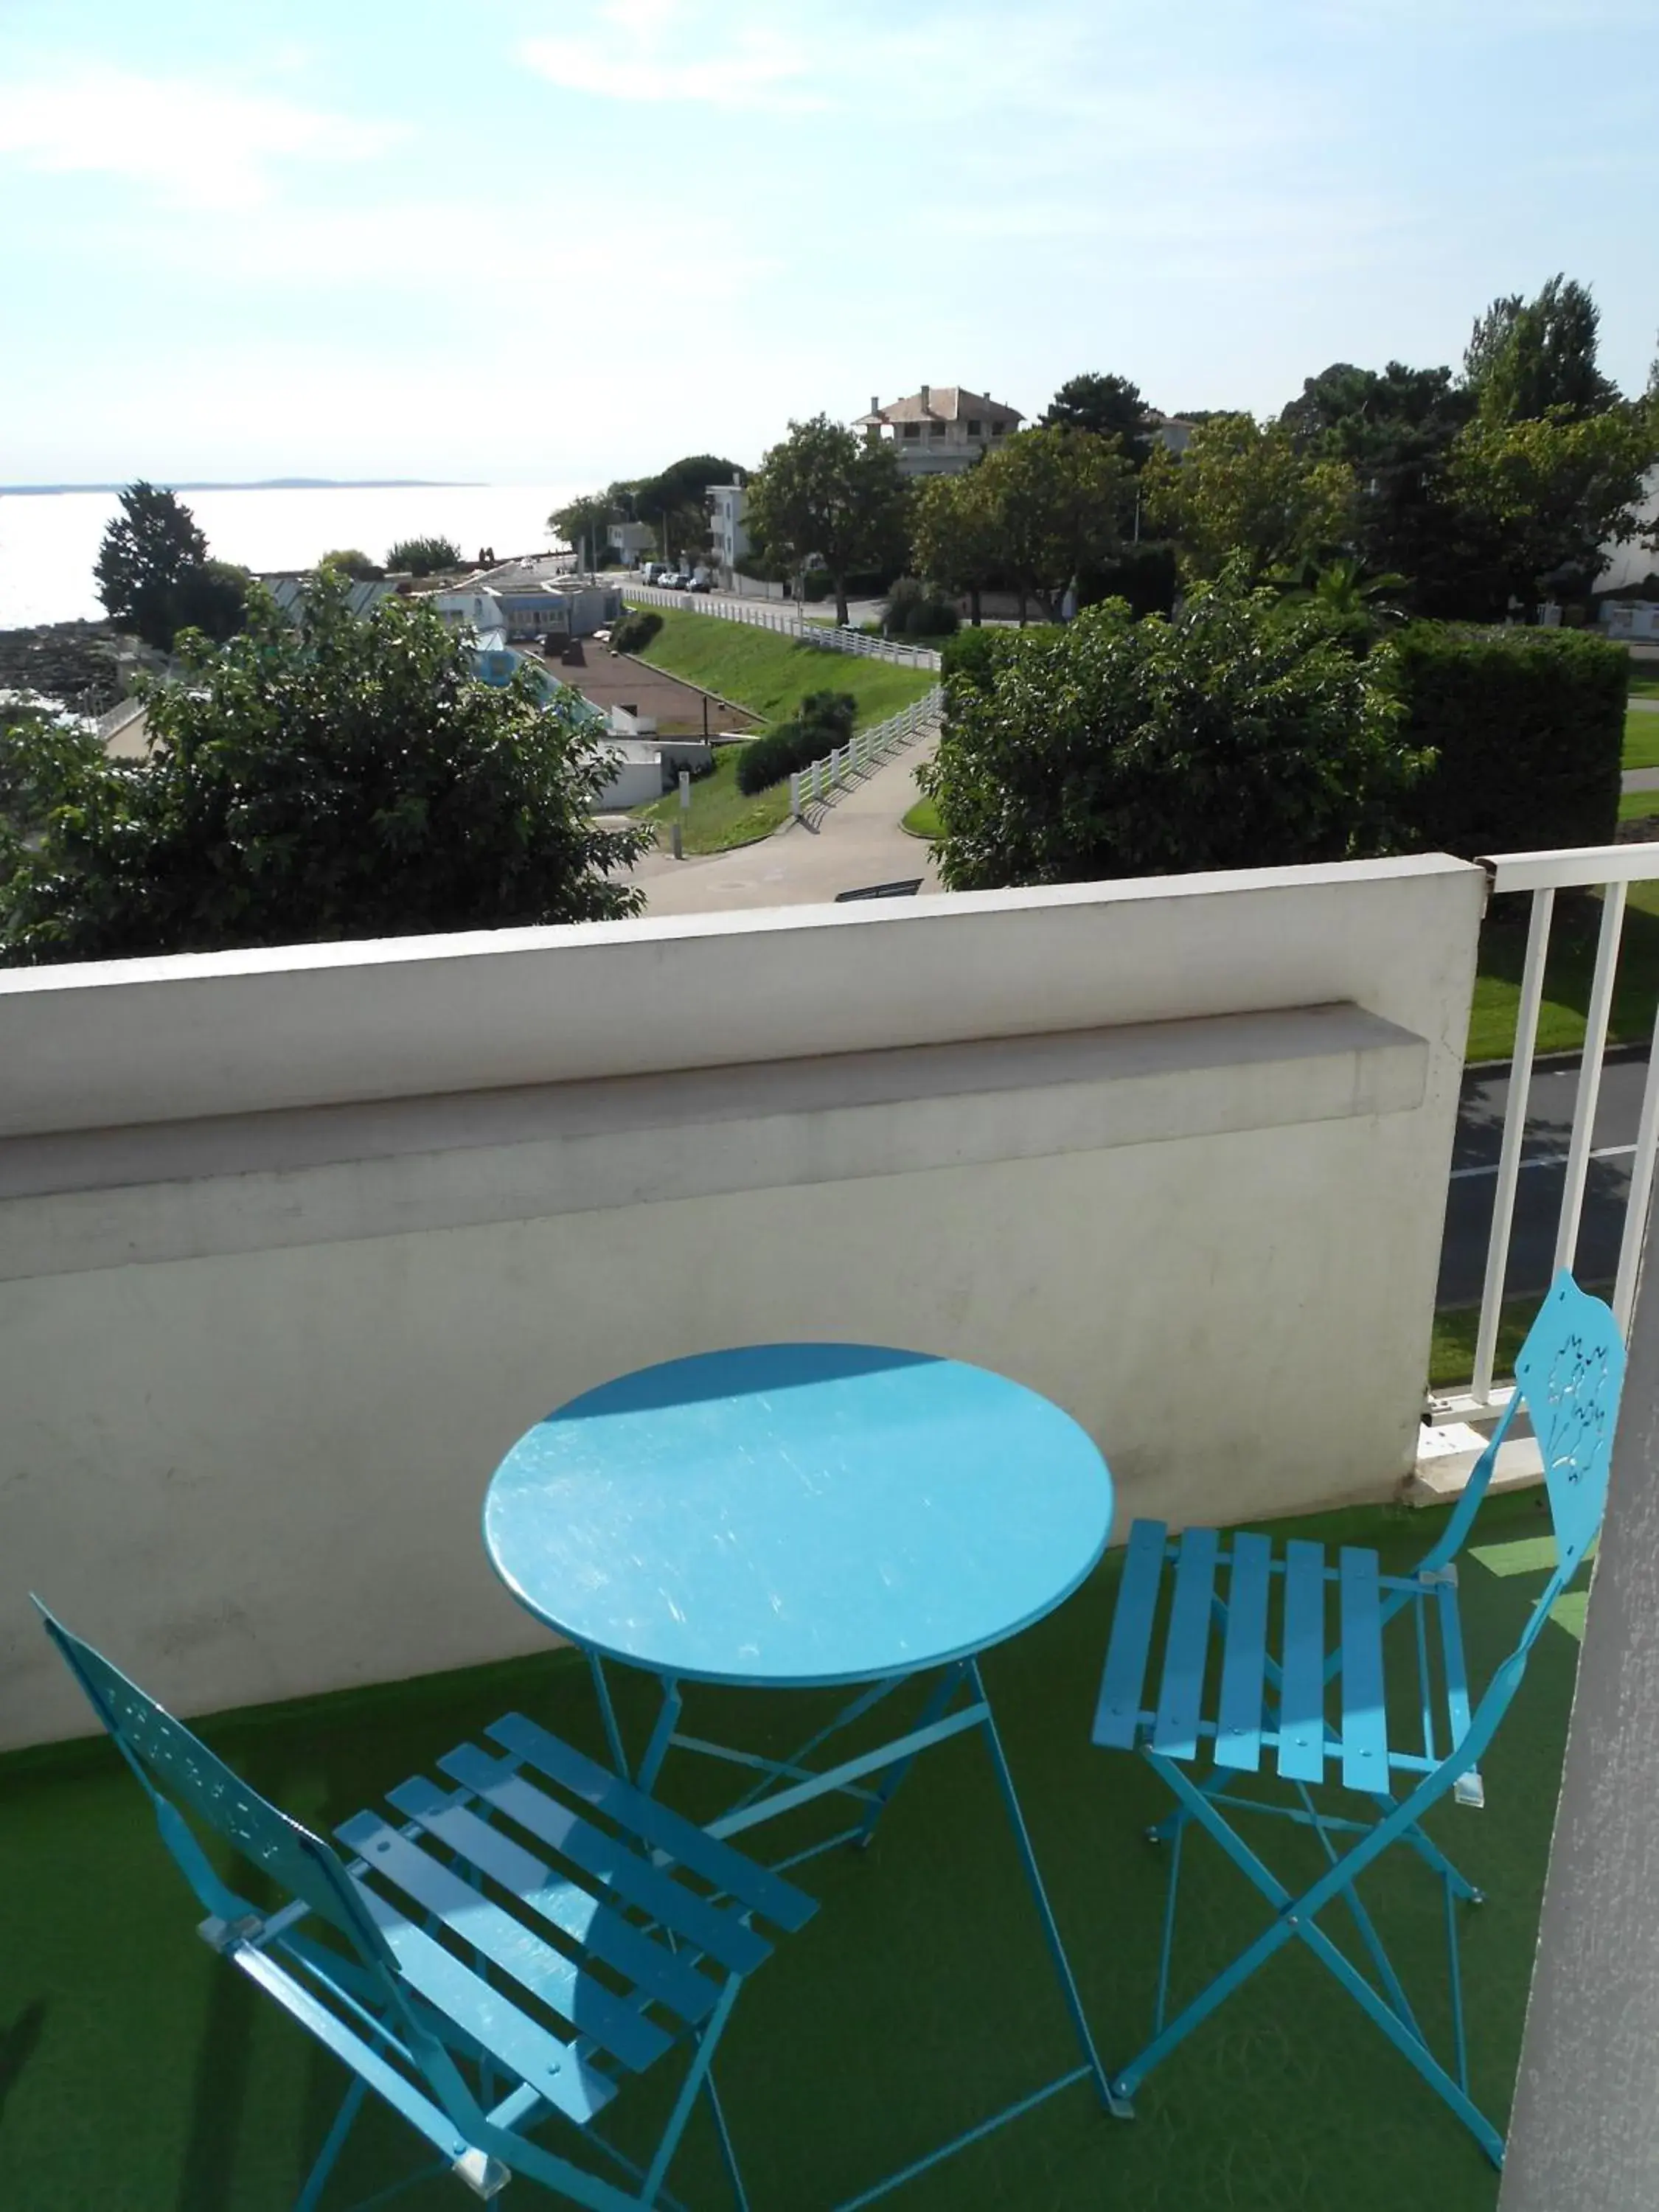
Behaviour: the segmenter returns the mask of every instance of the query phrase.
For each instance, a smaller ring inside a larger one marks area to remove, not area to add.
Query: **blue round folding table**
[[[973,1365],[886,1347],[784,1343],[702,1355],[641,1370],[576,1397],[526,1432],[495,1470],[484,1505],[484,1541],[495,1568],[520,1604],[588,1655],[612,1758],[624,1778],[629,1772],[605,1679],[606,1661],[656,1674],[662,1706],[633,1781],[650,1791],[672,1747],[724,1758],[757,1772],[750,1790],[708,1831],[727,1838],[833,1791],[859,1801],[854,1825],[781,1864],[869,1835],[917,1753],[972,1728],[982,1732],[1085,2063],[883,2185],[884,2189],[1085,2075],[1110,2101],[1036,1862],[980,1672],[979,1655],[1054,1611],[1085,1580],[1104,1551],[1113,1516],[1112,1481],[1097,1446],[1071,1418],[1033,1390]],[[771,1760],[678,1732],[684,1682],[794,1689],[844,1686],[854,1693],[832,1720],[786,1760]],[[938,1674],[917,1720],[886,1743],[824,1769],[805,1764],[830,1738],[918,1674]]]

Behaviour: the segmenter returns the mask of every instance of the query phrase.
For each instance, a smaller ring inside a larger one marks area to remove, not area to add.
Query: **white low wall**
[[[1387,1489],[1412,1460],[1484,878],[1477,868],[1434,859],[1131,884],[0,975],[0,1744],[82,1731],[87,1718],[25,1605],[30,1586],[182,1711],[214,1708],[485,1659],[539,1644],[482,1559],[477,1518],[489,1471],[515,1435],[564,1397],[635,1365],[720,1345],[793,1336],[885,1340],[983,1362],[1045,1390],[1091,1428],[1115,1469],[1121,1509],[1188,1519],[1291,1510]]]

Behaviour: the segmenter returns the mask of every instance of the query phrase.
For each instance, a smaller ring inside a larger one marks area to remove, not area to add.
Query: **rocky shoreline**
[[[53,700],[82,714],[99,715],[118,703],[127,690],[131,674],[143,650],[137,640],[122,634],[106,621],[82,620],[0,631],[0,691],[29,691]]]

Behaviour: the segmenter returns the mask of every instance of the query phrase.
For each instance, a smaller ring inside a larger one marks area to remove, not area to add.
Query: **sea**
[[[221,488],[179,492],[207,537],[211,556],[261,572],[308,568],[327,550],[356,547],[378,562],[399,538],[434,533],[451,538],[468,558],[488,547],[501,559],[550,549],[546,516],[574,495],[570,486],[439,484],[432,485]],[[104,531],[119,505],[115,491],[72,490],[58,492],[0,493],[0,629],[102,616],[92,571]]]

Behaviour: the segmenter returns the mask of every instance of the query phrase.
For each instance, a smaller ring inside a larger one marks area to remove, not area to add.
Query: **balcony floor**
[[[43,2212],[272,2212],[292,2203],[343,2089],[339,2070],[192,1936],[195,1912],[131,1779],[102,1744],[0,1761],[0,2165],[7,2203]],[[977,1740],[930,1753],[899,1795],[867,1856],[834,1851],[801,1870],[823,1909],[746,1988],[724,2049],[720,2077],[756,2211],[829,2205],[1073,2063],[1073,2047]],[[1143,2086],[1133,2124],[1109,2121],[1080,2085],[933,2171],[891,2201],[925,2212],[1003,2207],[1185,2212],[1372,2212],[1431,2199],[1437,2212],[1491,2212],[1498,2181],[1471,2140],[1309,1955],[1292,1946]],[[1116,1571],[1115,1558],[1058,1614],[991,1658],[988,1685],[1087,2008],[1109,2066],[1146,2039],[1163,1892],[1162,1863],[1142,1832],[1163,1808],[1155,1779],[1139,1760],[1091,1752],[1086,1735]],[[287,1810],[323,1830],[512,1705],[599,1750],[586,1670],[563,1655],[222,1718],[204,1734]],[[1444,1810],[1432,1826],[1490,1900],[1466,1918],[1464,1953],[1476,2098],[1501,2120],[1516,2064],[1582,1618],[1582,1600],[1565,1601],[1486,1766],[1486,1811]],[[1462,1583],[1472,1671],[1483,1683],[1542,1584],[1547,1525],[1536,1492],[1491,1504]],[[1446,2029],[1439,1887],[1402,1851],[1370,1877],[1367,1894],[1431,2039]],[[1257,1896],[1202,1838],[1188,1849],[1177,1991],[1193,1988],[1262,1924]],[[709,1692],[689,1700],[691,1729],[781,1751],[806,1729],[811,1702]],[[360,2122],[327,2203],[350,2203],[420,2162],[413,2137],[378,2112]],[[1401,1565],[1427,1546],[1431,1517],[1371,1512],[1299,1524],[1325,1540],[1376,1542]],[[697,2115],[671,2179],[690,2207],[728,2203],[705,2116]],[[721,1771],[676,1753],[665,1793],[702,1813]],[[1260,1840],[1289,1879],[1310,1878],[1312,1840],[1277,1822]],[[452,2181],[427,2183],[396,2200],[414,2209],[474,2202]],[[623,2114],[659,2102],[654,2078],[619,2100]],[[637,1743],[646,1718],[641,1698],[624,1716]]]

